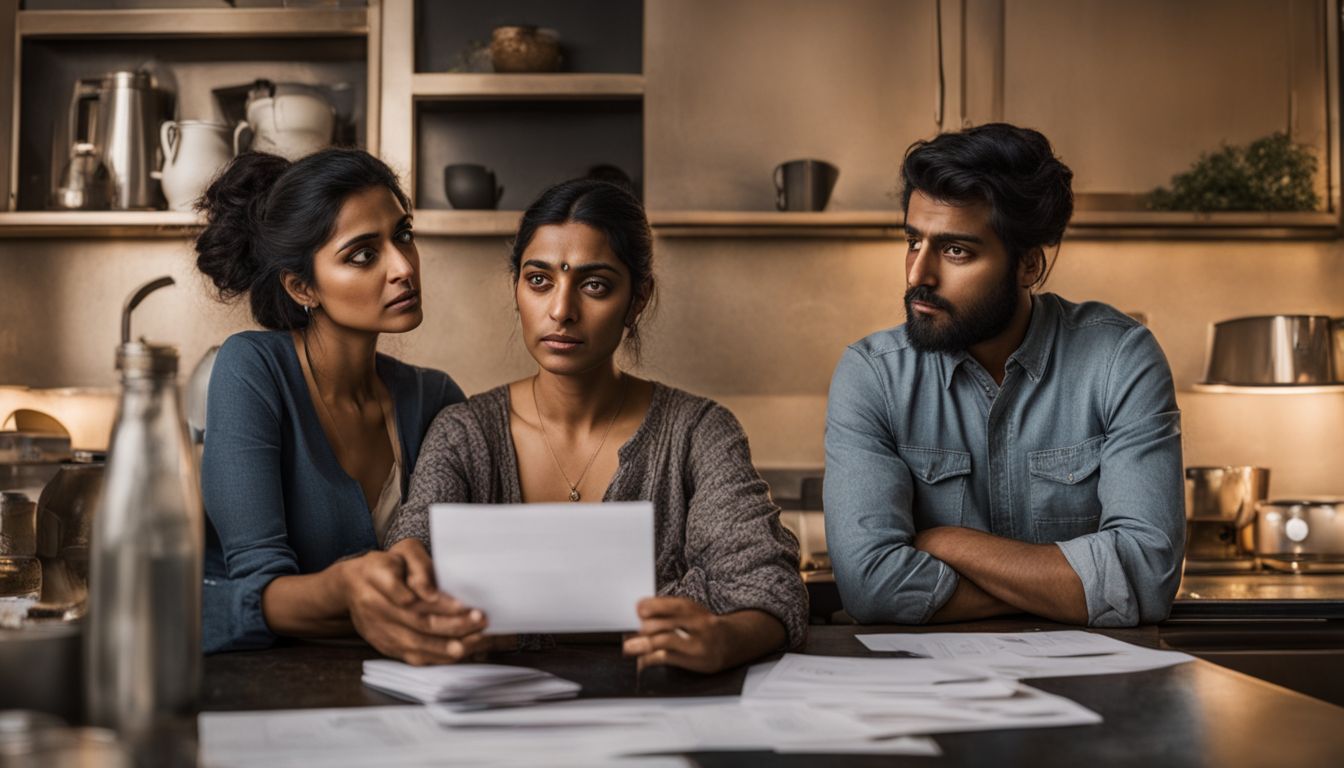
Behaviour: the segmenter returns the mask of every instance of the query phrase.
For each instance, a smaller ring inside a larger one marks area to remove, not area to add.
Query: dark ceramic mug
[[[839,174],[838,167],[821,160],[803,159],[783,163],[774,170],[774,182],[777,194],[777,208],[782,211],[821,211],[825,209]]]
[[[456,209],[490,210],[495,209],[504,191],[503,186],[497,186],[495,175],[490,169],[478,164],[450,164],[444,168],[444,179],[446,194],[451,205]]]

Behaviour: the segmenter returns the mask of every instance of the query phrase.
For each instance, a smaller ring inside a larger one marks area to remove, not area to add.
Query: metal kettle
[[[152,75],[144,71],[120,71],[98,78],[77,80],[72,96],[69,111],[69,141],[72,148],[87,144],[92,144],[110,176],[110,208],[120,210],[162,208],[159,182],[151,174],[158,166],[157,154],[159,125],[166,111],[165,95],[154,87]]]

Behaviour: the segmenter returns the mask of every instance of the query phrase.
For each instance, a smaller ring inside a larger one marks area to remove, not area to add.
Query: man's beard
[[[924,352],[959,352],[1000,335],[1011,322],[1018,304],[1018,288],[1013,270],[1009,270],[1007,276],[986,295],[958,309],[927,286],[921,285],[910,287],[904,297],[907,337],[915,349]],[[910,305],[916,301],[941,308],[947,316],[940,324],[938,318],[915,312]]]

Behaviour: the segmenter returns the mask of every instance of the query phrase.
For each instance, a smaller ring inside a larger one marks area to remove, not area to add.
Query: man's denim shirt
[[[959,577],[950,566],[912,547],[915,531],[937,526],[964,526],[1023,541],[1057,544],[1084,586],[1090,626],[1122,626],[1159,621],[1167,616],[1180,579],[1185,531],[1180,422],[1169,365],[1149,330],[1103,303],[1072,304],[1050,293],[1034,296],[1031,320],[1023,344],[1009,358],[1002,387],[967,353],[918,352],[907,341],[905,325],[878,332],[849,347],[837,366],[830,389],[826,430],[825,518],[828,547],[843,605],[862,623],[924,623],[952,596]]]

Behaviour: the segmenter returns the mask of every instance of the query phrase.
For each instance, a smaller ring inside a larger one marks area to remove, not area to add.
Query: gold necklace
[[[531,381],[531,390],[539,425],[546,445],[559,472],[570,490],[568,499],[572,502],[579,502],[581,497],[578,487],[603,446],[614,424],[622,410],[625,398],[628,391],[628,382],[623,384],[621,396],[616,410],[608,424],[601,440],[582,471],[575,482],[570,482],[550,442],[544,426],[544,420],[540,412],[539,405],[536,394],[536,382],[539,374],[533,377]]]

